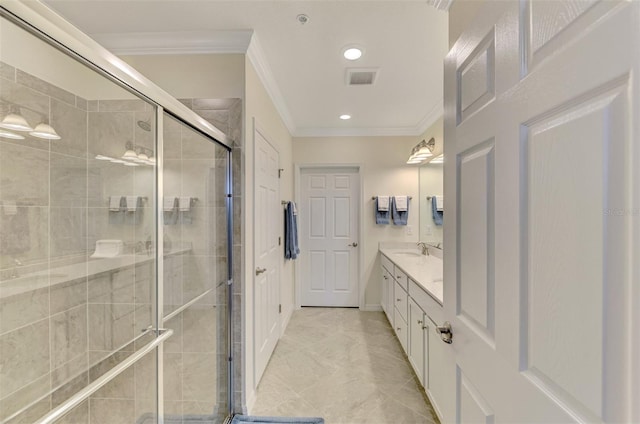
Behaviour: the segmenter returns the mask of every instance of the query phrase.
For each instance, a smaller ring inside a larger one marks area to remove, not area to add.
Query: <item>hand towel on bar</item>
[[[408,211],[408,196],[394,196],[396,210],[400,212],[404,212]]]
[[[291,202],[293,206],[293,215],[296,216],[298,215],[297,207],[295,202],[291,201],[293,202]]]
[[[432,207],[432,214],[433,220],[436,226],[442,226],[443,224],[443,211],[438,211],[438,196],[433,195],[431,199]]]
[[[189,225],[193,222],[192,207],[193,201],[193,197],[180,197],[178,202],[179,204],[179,208],[181,219],[181,223]]]
[[[380,210],[379,204],[380,200],[380,196],[378,196],[375,201],[375,209],[374,211],[376,224],[380,225],[384,225],[389,224],[389,219],[390,213],[388,209],[385,211]]]
[[[439,212],[443,212],[444,210],[444,197],[441,195],[436,195],[437,203],[437,209]]]
[[[178,199],[175,197],[165,197],[163,201],[163,217],[164,225],[173,225],[177,223],[178,215]]]
[[[377,210],[380,211],[389,211],[389,196],[377,196]]]
[[[295,260],[300,252],[298,245],[297,228],[297,217],[294,213],[294,209],[295,207],[294,202],[288,202],[284,213],[285,233],[284,237],[285,239],[285,258]]]
[[[409,204],[410,200],[406,195],[406,210],[402,211],[398,210],[397,203],[396,199],[401,196],[396,196],[391,199],[391,214],[393,221],[393,225],[403,225],[401,226],[407,225],[408,216],[409,212]]]
[[[110,196],[109,201],[109,211],[114,212],[119,212],[121,209],[121,207],[123,196]]]
[[[140,203],[140,196],[126,196],[126,210],[129,212],[136,212],[138,207],[140,206],[139,201]]]

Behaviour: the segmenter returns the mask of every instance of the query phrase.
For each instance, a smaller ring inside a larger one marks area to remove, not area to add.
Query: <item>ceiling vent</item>
[[[373,85],[376,80],[378,72],[378,68],[348,68],[346,72],[346,84],[352,86],[360,86]]]

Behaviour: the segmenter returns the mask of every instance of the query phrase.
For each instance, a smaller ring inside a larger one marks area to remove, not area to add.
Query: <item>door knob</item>
[[[354,242],[350,244],[347,246],[353,247],[357,247],[358,245],[358,243],[356,242]]]
[[[265,268],[261,268],[257,267],[255,271],[255,274],[258,275],[262,274],[262,273],[266,272],[267,269]]]
[[[452,328],[450,322],[446,321],[442,326],[438,326],[436,327],[436,331],[441,337],[442,341],[448,344],[452,344],[452,336],[453,338]]]

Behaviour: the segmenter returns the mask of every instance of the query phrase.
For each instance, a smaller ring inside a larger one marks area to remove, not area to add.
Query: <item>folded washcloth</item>
[[[185,211],[189,211],[191,207],[191,202],[192,198],[190,197],[179,197],[179,210],[183,212]]]
[[[17,215],[17,205],[15,201],[10,201],[6,200],[2,203],[3,207],[4,215],[9,216],[13,216]]]
[[[437,203],[437,211],[441,212],[444,211],[444,199],[442,195],[436,195]]]
[[[126,196],[126,210],[129,212],[136,212],[140,202],[140,197],[138,196]]]
[[[377,210],[380,211],[388,211],[389,209],[389,196],[377,196]]]
[[[122,204],[123,196],[110,196],[109,201],[109,211],[115,212],[119,212],[121,209]]]
[[[394,196],[395,206],[397,211],[402,212],[406,212],[408,209],[408,196]]]
[[[176,197],[165,197],[163,203],[163,210],[166,212],[172,211],[175,207],[176,199]]]

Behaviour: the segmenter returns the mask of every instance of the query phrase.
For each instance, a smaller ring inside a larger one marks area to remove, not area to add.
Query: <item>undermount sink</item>
[[[424,256],[419,252],[397,252],[393,254],[399,256],[415,257],[419,257]]]

